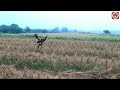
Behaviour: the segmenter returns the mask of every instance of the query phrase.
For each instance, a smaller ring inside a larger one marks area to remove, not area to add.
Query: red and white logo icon
[[[119,12],[112,12],[112,19],[119,19]]]

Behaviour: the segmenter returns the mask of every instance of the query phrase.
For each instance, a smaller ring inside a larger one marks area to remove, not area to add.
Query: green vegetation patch
[[[16,64],[18,60],[16,57],[14,57],[5,55],[3,56],[2,57],[0,61],[1,64],[10,65]]]
[[[48,39],[52,39],[63,40],[90,40],[91,41],[98,40],[102,41],[100,40],[105,41],[109,41],[116,42],[120,42],[120,38],[119,35],[111,35],[110,37],[106,37],[106,35],[97,35],[102,37],[92,36],[94,37],[82,37],[70,38],[69,36],[69,38],[58,36],[48,36],[47,40]],[[6,37],[7,38],[20,38],[18,39],[31,38],[29,39],[36,38],[32,35],[28,35],[16,34],[15,35],[13,34],[0,34],[0,38]],[[44,36],[39,36],[39,38],[44,38]],[[109,35],[108,34],[108,36],[109,36]]]
[[[51,60],[45,59],[41,59],[43,60],[29,60],[26,62],[27,68],[35,70],[45,70],[59,72],[70,70],[77,71],[86,71],[91,70],[97,66],[99,65],[96,64],[87,64],[83,65],[85,64],[75,63],[72,64],[68,63],[63,63],[58,61],[54,61],[54,62]]]

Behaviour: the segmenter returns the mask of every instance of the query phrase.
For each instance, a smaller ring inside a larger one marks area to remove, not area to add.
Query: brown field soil
[[[26,79],[30,78],[33,79],[119,79],[120,71],[120,42],[100,41],[85,41],[63,40],[47,39],[44,44],[42,49],[37,49],[37,43],[36,45],[37,40],[34,38],[30,39],[28,38],[18,39],[20,38],[5,37],[1,37],[0,40],[0,78],[10,78]],[[94,35],[83,35],[81,34],[78,36],[74,34],[66,34],[64,35],[67,37],[91,37]],[[60,36],[65,34],[63,34],[59,34]],[[57,34],[52,34],[55,35]]]

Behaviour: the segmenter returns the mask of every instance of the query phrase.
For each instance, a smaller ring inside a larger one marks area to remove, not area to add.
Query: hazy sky
[[[60,27],[60,28],[65,26],[69,28],[70,29],[87,30],[85,31],[96,30],[106,30],[104,29],[113,30],[120,30],[120,19],[116,20],[113,20],[111,17],[111,15],[112,11],[0,11],[0,25],[4,24],[9,25],[14,23],[19,25],[20,27],[25,28],[27,26],[29,26],[31,29],[36,28],[41,28],[52,29],[57,26]]]

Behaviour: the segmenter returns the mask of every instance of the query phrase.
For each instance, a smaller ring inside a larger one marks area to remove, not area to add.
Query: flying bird
[[[44,43],[47,38],[48,35],[45,35],[47,36],[43,39],[39,39],[38,35],[36,34],[34,34],[34,36],[38,41],[37,40],[38,47],[38,49],[40,45],[42,49],[43,42]]]

